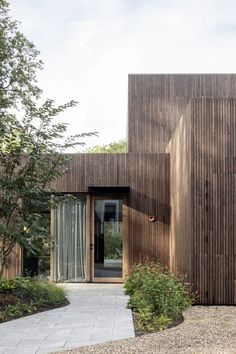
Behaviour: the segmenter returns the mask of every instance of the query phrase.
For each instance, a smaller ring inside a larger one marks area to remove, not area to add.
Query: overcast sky
[[[44,70],[39,75],[39,83],[44,92],[45,97],[53,98],[59,104],[71,99],[79,101],[79,106],[66,112],[62,119],[70,124],[70,132],[99,131],[99,138],[90,139],[89,145],[104,144],[126,137],[127,113],[127,93],[128,73],[221,73],[236,72],[236,0],[169,0],[165,1],[153,0],[10,0],[11,12],[14,17],[22,22],[21,29],[28,39],[32,40],[41,53],[41,58],[45,64]]]

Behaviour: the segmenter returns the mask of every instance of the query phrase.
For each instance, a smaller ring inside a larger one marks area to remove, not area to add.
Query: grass
[[[169,270],[164,268],[160,263],[150,262],[141,263],[135,266],[131,275],[127,279],[125,283],[125,291],[130,297],[128,307],[132,309],[133,313],[136,334],[142,334],[165,330],[167,328],[181,322],[182,316],[182,312],[190,306],[194,302],[194,297],[191,293],[188,285],[181,279],[171,274]]]
[[[46,310],[62,306],[68,304],[64,290],[54,284],[34,278],[25,277],[23,278],[18,278],[7,280],[0,280],[0,323],[13,319],[29,315]]]

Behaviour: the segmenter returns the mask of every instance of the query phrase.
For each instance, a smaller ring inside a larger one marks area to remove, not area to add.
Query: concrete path
[[[164,331],[138,337],[115,341],[88,347],[81,347],[66,353],[69,354],[236,354],[236,306],[193,306],[184,313],[184,322],[177,326],[171,328]]]
[[[131,310],[127,309],[126,306],[128,297],[124,295],[123,286],[119,284],[63,284],[69,296],[70,305],[57,309],[48,311],[0,324],[0,354],[40,354],[58,351],[86,345],[90,345],[123,338],[134,337],[134,331]]]

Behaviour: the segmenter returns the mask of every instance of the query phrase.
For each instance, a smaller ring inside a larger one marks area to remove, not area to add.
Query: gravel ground
[[[91,346],[83,347],[67,351],[62,353],[78,354],[76,353],[90,354],[94,353],[99,354],[147,354],[156,353],[167,354],[171,353],[186,354],[192,353],[196,354],[203,353],[209,354],[236,353],[236,306],[214,306],[210,307],[204,306],[193,306],[184,313],[184,322],[178,326],[168,329],[165,331],[133,338],[105,343]]]

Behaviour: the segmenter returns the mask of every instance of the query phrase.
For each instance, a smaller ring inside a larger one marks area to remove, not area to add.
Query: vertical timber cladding
[[[188,281],[191,282],[192,278],[192,257],[191,222],[191,212],[192,208],[191,197],[191,130],[191,126],[190,111],[191,107],[188,103],[185,113],[181,118],[173,135],[167,147],[167,150],[170,154],[170,204],[171,208],[170,227],[170,244],[169,248],[170,256],[170,270],[176,274],[180,273],[185,275]]]
[[[3,274],[3,278],[4,278],[8,279],[17,277],[22,276],[23,270],[23,252],[21,248],[18,244],[16,244],[7,259],[7,264],[4,270]]]
[[[236,143],[236,125],[235,104],[236,90],[236,74],[209,75],[129,75],[129,127],[128,152],[149,152],[158,153],[166,151],[170,153],[171,215],[170,256],[170,263],[173,270],[183,272],[190,269],[189,277],[198,293],[200,303],[224,304],[236,303],[236,204],[235,200],[236,192]],[[182,189],[189,190],[190,194],[185,201],[181,193]],[[182,132],[178,123],[189,132],[189,138]],[[186,214],[181,211],[182,207],[186,209]],[[186,208],[190,203],[191,209]],[[186,250],[190,252],[185,255]],[[179,143],[183,139],[182,145]]]
[[[169,154],[74,154],[70,163],[69,172],[64,176],[58,179],[53,187],[62,192],[83,192],[88,193],[88,187],[120,187],[129,186],[130,190],[128,200],[129,227],[129,268],[141,257],[158,257],[166,266],[169,262]],[[159,221],[153,222],[148,221],[148,215],[155,215]]]
[[[193,190],[192,221],[193,252],[192,256],[193,274],[193,282],[199,293],[199,302],[213,304],[236,304],[236,200],[236,99],[225,99],[203,98],[192,100],[191,104],[192,166],[192,186]]]
[[[142,74],[131,74],[129,77],[128,118],[128,152],[135,153],[164,153],[180,118],[185,110],[188,102],[191,97],[232,97],[236,98],[236,74]]]
[[[236,175],[236,99],[217,98],[201,98],[190,100],[183,115],[180,120],[167,148],[170,155],[170,199],[171,203],[170,234],[170,268],[175,272],[187,273],[188,277],[198,295],[198,302],[205,304],[236,304]]]

